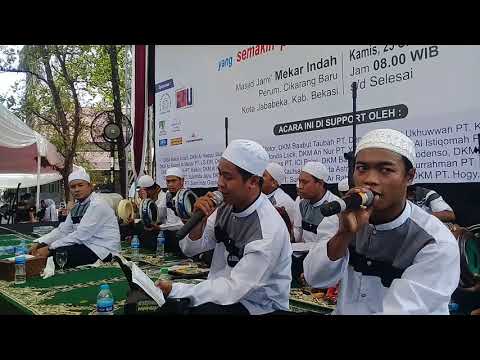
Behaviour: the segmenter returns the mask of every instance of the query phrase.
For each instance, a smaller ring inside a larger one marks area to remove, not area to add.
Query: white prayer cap
[[[238,139],[232,141],[227,147],[223,153],[222,158],[226,159],[241,168],[255,175],[262,176],[267,166],[269,160],[269,156],[265,149],[259,144],[250,140]]]
[[[321,180],[326,181],[328,177],[328,171],[326,167],[321,163],[319,162],[309,162],[305,164],[305,165],[302,169],[303,172],[306,172],[318,179]]]
[[[283,184],[285,179],[285,173],[283,168],[280,164],[273,162],[272,162],[267,165],[266,170],[269,173],[273,179],[277,181],[279,185]]]
[[[387,149],[405,157],[412,163],[413,167],[415,167],[415,146],[412,140],[402,133],[396,130],[390,129],[376,129],[369,132],[362,137],[357,147],[355,156],[360,151],[369,148],[376,148]]]
[[[348,178],[349,177],[345,178],[338,183],[338,190],[342,192],[345,192],[349,190],[349,187]]]
[[[172,167],[172,168],[167,169],[166,174],[166,176],[175,176],[183,179],[184,177],[183,172],[180,168],[176,167]]]
[[[140,187],[147,188],[153,186],[155,182],[154,181],[152,177],[148,175],[144,175],[140,177],[137,183],[138,186]]]
[[[78,171],[74,171],[69,175],[68,179],[68,183],[75,180],[83,180],[88,182],[89,184],[90,182],[90,178],[88,174],[84,171],[80,170],[76,170]]]

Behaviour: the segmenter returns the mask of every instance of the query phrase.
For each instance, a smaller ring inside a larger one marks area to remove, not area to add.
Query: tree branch
[[[6,68],[0,67],[0,72],[9,72],[22,73],[26,73],[30,74],[34,76],[38,79],[44,82],[48,85],[48,81],[40,75],[32,71],[24,69],[18,69]]]
[[[59,135],[63,136],[63,134],[62,130],[58,125],[57,123],[56,123],[52,120],[48,118],[33,110],[31,110],[31,113],[35,116],[43,120],[53,127],[59,134]]]
[[[60,64],[63,75],[70,89],[74,102],[75,109],[74,116],[74,121],[72,143],[71,142],[72,149],[76,149],[78,141],[78,137],[80,133],[80,120],[81,106],[79,101],[77,92],[75,88],[75,85],[73,80],[68,72],[65,61],[65,57],[60,52],[58,46],[55,46],[55,55]]]

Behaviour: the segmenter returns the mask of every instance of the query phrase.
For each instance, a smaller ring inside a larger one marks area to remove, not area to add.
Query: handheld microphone
[[[327,202],[321,205],[320,208],[322,215],[328,217],[339,213],[344,211],[348,209],[352,210],[360,208],[360,206],[364,206],[368,207],[372,204],[374,199],[374,195],[372,191],[365,191],[367,192],[354,193],[347,196],[337,201]]]
[[[183,239],[196,225],[202,221],[205,215],[202,211],[198,210],[193,213],[191,217],[184,225],[181,229],[177,231],[176,235],[176,239],[179,240]],[[219,191],[213,191],[213,201],[216,207],[223,203],[223,194]]]

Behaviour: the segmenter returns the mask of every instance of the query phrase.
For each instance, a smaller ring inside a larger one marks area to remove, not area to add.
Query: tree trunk
[[[64,158],[64,167],[60,172],[63,178],[64,193],[65,199],[65,204],[66,202],[67,204],[70,199],[70,193],[68,183],[68,177],[70,174],[72,170],[72,160],[70,155]]]
[[[122,136],[119,137],[117,149],[118,151],[118,158],[120,173],[120,179],[121,195],[127,199],[127,167],[125,149],[125,145],[123,135],[122,120],[123,116],[121,106],[120,89],[120,85],[118,69],[117,48],[115,45],[108,45],[106,48],[110,58],[112,77],[112,85],[113,99],[115,123],[120,127]]]

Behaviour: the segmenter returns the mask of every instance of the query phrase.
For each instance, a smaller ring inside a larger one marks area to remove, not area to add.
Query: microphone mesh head
[[[365,193],[367,197],[366,203],[363,205],[368,206],[369,206],[373,203],[374,197],[374,195],[372,191],[366,191],[366,193]]]
[[[215,201],[216,206],[218,206],[223,203],[223,194],[219,191],[214,191],[213,193],[214,199],[214,203]]]

